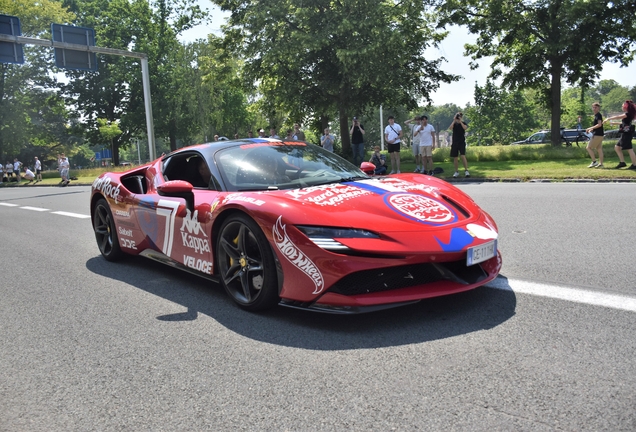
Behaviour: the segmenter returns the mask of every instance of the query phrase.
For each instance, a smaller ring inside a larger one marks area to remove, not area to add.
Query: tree
[[[352,0],[341,2],[326,0],[264,0],[256,2],[245,0],[212,0],[224,10],[231,12],[225,32],[226,46],[239,54],[244,61],[244,78],[247,85],[256,86],[273,111],[288,112],[293,120],[300,121],[310,118],[321,119],[321,127],[326,127],[331,112],[337,112],[344,153],[348,154],[350,150],[349,126],[351,117],[381,104],[387,107],[404,105],[414,109],[420,100],[428,100],[441,82],[451,82],[457,78],[440,70],[441,59],[427,60],[423,55],[426,48],[441,41],[445,34],[434,31],[435,20],[423,6],[421,1],[407,0],[396,2],[389,0]]]
[[[189,135],[189,121],[182,121],[184,112],[182,95],[184,71],[183,50],[177,40],[177,34],[197,24],[204,15],[193,0],[158,0],[152,9],[146,0],[66,0],[65,3],[78,15],[75,24],[95,29],[98,46],[148,53],[151,79],[151,95],[156,135],[169,137],[171,149],[176,149],[177,138]],[[128,145],[133,137],[143,135],[146,125],[141,73],[138,60],[110,55],[98,55],[98,71],[66,71],[71,80],[63,89],[71,105],[76,107],[77,115],[83,119],[87,138],[92,142],[99,142],[100,136],[96,119],[101,118],[120,126],[122,133],[113,140],[113,163],[119,164],[119,146]]]
[[[52,139],[63,140],[62,136],[63,126],[66,121],[66,112],[51,108],[57,105],[54,89],[56,82],[49,72],[52,62],[52,51],[48,48],[25,46],[25,64],[0,64],[0,158],[21,155],[22,158],[21,149],[35,145],[43,146],[43,140]],[[0,10],[4,13],[20,17],[23,36],[40,37],[49,31],[51,22],[65,23],[73,19],[74,15],[63,8],[59,2],[46,0],[35,2],[27,0],[0,0]],[[50,115],[53,110],[65,117]],[[47,134],[55,129],[54,138]]]
[[[507,144],[525,135],[529,131],[537,127],[533,106],[520,91],[509,91],[504,88],[495,86],[491,80],[487,80],[486,84],[482,87],[475,85],[475,106],[467,109],[467,114],[471,120],[471,134],[468,138],[469,143],[485,145],[498,144]]]
[[[551,141],[555,146],[560,144],[560,131],[561,83],[563,78],[569,84],[587,88],[599,75],[605,61],[619,61],[625,65],[632,60],[636,29],[631,14],[625,11],[633,10],[633,0],[602,0],[591,2],[580,0],[540,0],[531,2],[514,0],[449,0],[440,5],[440,10],[443,15],[442,24],[465,24],[471,32],[478,35],[476,43],[465,45],[466,51],[474,60],[493,55],[491,78],[503,76],[503,84],[510,88],[534,88],[543,90],[546,104],[551,112]]]

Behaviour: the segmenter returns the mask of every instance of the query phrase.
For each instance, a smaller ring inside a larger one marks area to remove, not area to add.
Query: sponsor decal
[[[186,216],[184,217],[181,229],[182,242],[183,246],[193,249],[195,253],[203,254],[205,252],[210,252],[209,240],[207,240],[207,236],[201,226],[201,224],[198,220],[198,210],[195,210],[193,214],[189,209],[186,209]],[[204,238],[198,237],[200,233]]]
[[[385,196],[385,202],[397,212],[417,221],[432,224],[445,224],[454,222],[457,218],[456,214],[450,209],[440,202],[431,198],[411,193],[396,193]]]
[[[120,193],[120,184],[115,185],[111,184],[112,180],[109,176],[97,178],[93,183],[93,189],[102,192],[105,196],[110,198],[114,200],[117,205],[118,200]]]
[[[283,142],[277,141],[268,142],[263,140],[265,142],[258,142],[251,144],[245,144],[240,146],[241,149],[249,149],[259,147],[285,146],[306,146],[305,142],[299,142],[287,141]],[[261,141],[258,139],[254,139],[254,141]]]
[[[266,202],[249,196],[245,196],[240,193],[233,193],[226,196],[226,201],[237,201],[246,202],[254,204],[258,206],[262,206]]]
[[[352,183],[359,187],[370,191],[380,195],[383,195],[390,192],[402,192],[404,193],[412,191],[422,191],[435,197],[439,197],[439,188],[423,184],[409,182],[395,178],[383,178],[379,180],[374,179],[368,180],[362,180]]]
[[[130,249],[137,250],[135,241],[129,240],[131,239],[121,238],[120,236],[120,244],[122,247]]]
[[[345,201],[362,196],[371,194],[373,192],[354,186],[352,182],[351,184],[324,185],[295,190],[291,190],[285,193],[290,195],[295,199],[301,199],[322,206],[336,206]]]
[[[121,235],[128,236],[126,237],[131,237],[133,236],[133,232],[132,229],[126,229],[120,226],[119,228],[118,226],[118,233]]]
[[[118,216],[129,218],[130,217],[130,213],[128,211],[120,210],[115,210],[115,215]]]
[[[468,233],[474,237],[484,240],[498,239],[498,234],[491,226],[485,227],[481,225],[471,223],[466,226]]]
[[[119,220],[118,219],[117,224],[120,225],[132,228],[137,228],[136,224],[132,222],[129,221]]]
[[[272,229],[273,238],[276,245],[279,250],[289,262],[307,275],[313,282],[315,286],[313,294],[319,294],[324,288],[324,279],[319,269],[289,238],[286,232],[286,225],[282,225],[282,216],[279,216]]]
[[[461,228],[454,228],[450,230],[450,235],[448,241],[444,241],[436,236],[436,240],[444,252],[458,252],[463,250],[467,246],[473,243],[474,239],[465,229]]]
[[[186,255],[184,255],[184,264],[188,267],[207,274],[212,274],[212,263],[201,259]]]

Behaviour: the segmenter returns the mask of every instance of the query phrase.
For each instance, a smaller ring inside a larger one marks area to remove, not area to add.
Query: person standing
[[[258,137],[261,138],[266,138],[264,129],[263,130],[262,128],[258,130]]]
[[[385,140],[388,144],[388,149],[391,160],[391,170],[390,174],[400,173],[400,153],[401,139],[403,136],[403,132],[401,126],[395,122],[394,116],[388,116],[388,124],[385,128],[384,133]]]
[[[410,126],[411,132],[411,140],[412,150],[415,160],[416,165],[415,174],[420,172],[425,173],[424,168],[425,167],[421,167],[422,163],[422,157],[420,153],[420,143],[421,135],[418,133],[421,126],[421,117],[417,116],[412,119],[406,120],[404,125],[409,125],[412,123],[414,124]]]
[[[270,135],[269,137],[273,139],[280,139],[280,138],[277,134],[277,132],[275,128],[270,128],[270,132],[269,130]]]
[[[286,134],[285,140],[294,140],[293,133],[292,129],[287,129]]]
[[[352,124],[350,131],[353,156],[353,162],[358,168],[362,162],[364,158],[364,137],[365,131],[362,124],[360,122],[357,117],[353,117]]]
[[[424,115],[421,117],[420,128],[416,133],[420,136],[420,141],[419,148],[423,165],[421,173],[426,174],[433,175],[433,160],[432,156],[435,145],[435,128],[430,124],[428,124],[428,117]]]
[[[330,128],[325,128],[324,130],[324,134],[321,138],[321,144],[324,149],[330,152],[334,152],[334,147],[333,147],[335,139],[335,137],[334,136],[330,134]]]
[[[455,178],[459,176],[458,167],[458,156],[461,156],[462,162],[465,169],[465,178],[470,176],[468,169],[467,162],[465,155],[466,149],[465,132],[468,126],[463,120],[463,113],[458,112],[448,129],[452,131],[452,141],[450,155],[454,160],[454,165],[455,171],[453,175]]]
[[[64,186],[68,185],[69,181],[69,176],[68,178],[69,172],[70,164],[64,153],[61,153],[59,158],[58,161],[58,169],[59,169],[62,180],[61,185]]]
[[[602,145],[604,135],[603,120],[600,111],[600,104],[596,102],[592,104],[594,115],[593,125],[586,129],[587,134],[593,132],[593,135],[587,144],[586,149],[592,160],[588,168],[602,168],[603,166],[604,157]],[[598,154],[598,162],[595,155],[595,154],[595,150]]]
[[[615,146],[615,150],[619,158],[619,164],[614,168],[618,169],[626,166],[623,151],[627,151],[633,164],[627,169],[636,170],[636,157],[632,145],[632,141],[634,133],[634,126],[631,124],[636,116],[636,106],[632,100],[626,100],[622,106],[623,114],[607,118],[605,122],[616,119],[621,119],[622,121],[619,129],[621,136],[618,142]]]
[[[5,166],[5,172],[7,176],[8,180],[8,182],[10,182],[13,176],[13,167],[14,165],[8,161],[7,162]]]
[[[294,126],[293,140],[305,141],[305,134],[300,129],[300,125],[299,123],[295,123]]]
[[[35,160],[34,165],[35,172],[36,176],[36,183],[40,181],[42,181],[42,177],[41,173],[42,167],[41,161],[37,158],[39,157],[35,157],[34,160]]]
[[[21,179],[21,169],[22,163],[16,158],[14,158],[13,169],[15,174],[17,178],[17,183],[20,183]]]

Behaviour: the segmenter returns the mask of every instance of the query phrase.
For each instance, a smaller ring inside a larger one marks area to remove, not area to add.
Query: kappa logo
[[[189,209],[186,209],[186,215],[183,220],[181,231],[184,231],[184,228],[186,228],[187,232],[191,234],[198,235],[201,233],[204,237],[208,237],[202,230],[200,222],[198,222],[198,210],[195,210],[193,214]]]
[[[320,293],[324,288],[324,280],[320,271],[310,258],[305,255],[289,238],[286,232],[286,225],[282,225],[282,216],[279,216],[272,229],[274,241],[279,250],[289,262],[303,272],[314,282],[315,286],[314,294]]]
[[[186,209],[186,216],[184,217],[181,229],[182,242],[183,246],[193,249],[195,253],[201,254],[205,252],[210,252],[210,247],[208,239],[207,241],[207,236],[201,226],[200,222],[198,222],[198,209],[192,214],[189,209]],[[200,233],[204,238],[198,237]]]

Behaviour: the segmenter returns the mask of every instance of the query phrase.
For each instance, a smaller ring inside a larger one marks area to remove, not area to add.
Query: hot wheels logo
[[[392,194],[388,196],[388,204],[394,208],[398,212],[418,221],[437,224],[449,223],[456,220],[456,214],[443,204],[433,199],[419,195],[404,193]]]
[[[324,280],[320,271],[317,267],[289,238],[286,232],[286,225],[282,225],[282,216],[279,216],[272,230],[274,240],[276,245],[279,250],[286,258],[292,264],[311,278],[315,285],[315,289],[312,294],[319,294],[324,288]]]

